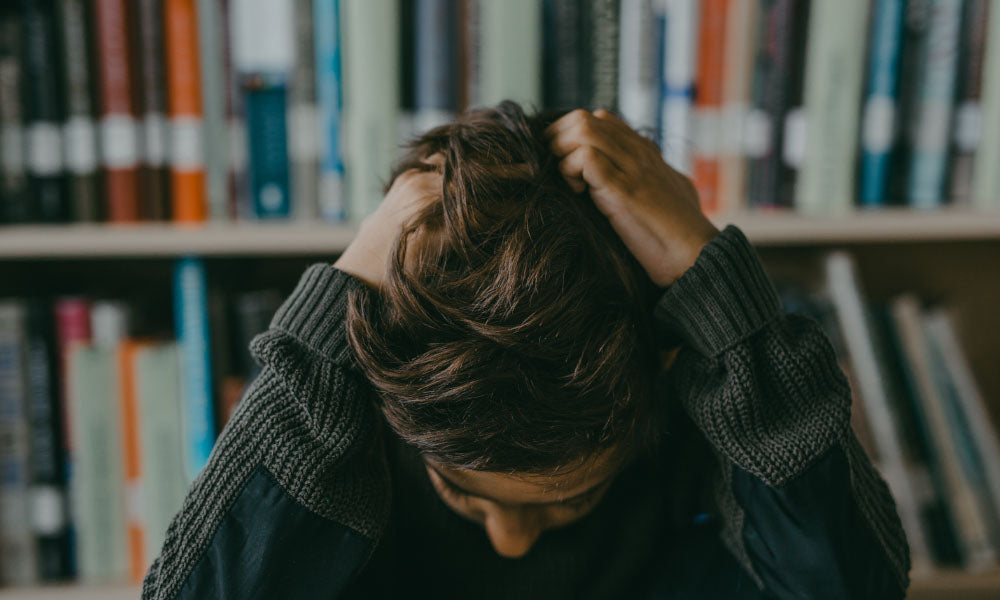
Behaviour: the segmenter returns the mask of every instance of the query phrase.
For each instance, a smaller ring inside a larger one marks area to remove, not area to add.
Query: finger
[[[550,139],[550,149],[556,156],[564,157],[582,146],[592,146],[599,149],[614,162],[617,167],[624,172],[633,172],[635,165],[629,154],[619,140],[620,133],[615,128],[591,115],[581,110],[583,114],[563,124]]]
[[[660,149],[653,141],[633,128],[622,118],[616,114],[605,109],[598,109],[592,112],[594,116],[604,122],[614,127],[620,132],[622,137],[626,140],[623,144],[632,152],[640,152],[646,150],[651,150],[660,155]]]
[[[559,163],[558,167],[560,172],[571,186],[578,185],[574,182],[583,181],[593,191],[603,191],[619,187],[621,182],[624,178],[624,174],[608,157],[602,150],[593,146],[581,146],[564,157]]]

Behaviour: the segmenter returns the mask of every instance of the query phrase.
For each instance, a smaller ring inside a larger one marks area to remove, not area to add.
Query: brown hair
[[[380,293],[367,288],[350,293],[346,324],[348,339],[363,371],[377,391],[378,406],[388,425],[404,440],[440,464],[465,469],[536,474],[555,471],[610,447],[632,455],[655,441],[662,401],[654,398],[655,353],[650,312],[656,288],[586,193],[575,194],[562,177],[542,132],[562,113],[525,114],[516,103],[505,101],[494,108],[474,110],[411,141],[390,180],[409,169],[442,171],[441,200],[428,203],[404,228]],[[430,165],[421,160],[440,152],[444,164]]]

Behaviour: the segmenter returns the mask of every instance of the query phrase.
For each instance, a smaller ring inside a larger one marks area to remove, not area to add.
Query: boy
[[[408,596],[534,598],[903,598],[910,558],[890,494],[849,429],[850,392],[829,343],[813,321],[783,313],[752,248],[734,226],[720,232],[702,215],[692,183],[665,164],[657,148],[608,111],[528,116],[508,101],[494,109],[471,112],[418,138],[395,171],[385,199],[334,265],[312,265],[251,349],[264,366],[189,493],[144,584],[143,598],[360,598]]]

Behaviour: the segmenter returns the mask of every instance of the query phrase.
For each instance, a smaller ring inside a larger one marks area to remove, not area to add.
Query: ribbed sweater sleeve
[[[724,539],[756,580],[776,597],[840,598],[832,589],[872,588],[878,580],[892,583],[883,596],[852,594],[848,597],[901,597],[908,583],[909,557],[905,538],[891,495],[856,440],[850,426],[850,388],[838,366],[834,350],[817,323],[803,316],[783,314],[776,294],[753,248],[738,228],[730,225],[702,250],[695,264],[664,292],[653,313],[659,327],[685,342],[670,372],[670,389],[718,454],[723,467],[716,498],[725,520]],[[861,532],[836,532],[849,524],[856,514]],[[867,566],[855,557],[875,555],[875,564]]]
[[[225,568],[228,577],[234,572],[252,581],[254,568],[232,554],[213,547],[213,538],[253,474],[263,468],[289,497],[310,512],[340,524],[373,541],[378,538],[389,511],[388,474],[384,458],[373,441],[375,417],[362,375],[354,370],[345,335],[344,319],[348,293],[361,282],[326,264],[314,264],[305,271],[294,290],[273,317],[268,330],[252,339],[251,352],[263,369],[245,393],[234,414],[217,441],[208,462],[193,483],[181,508],[170,524],[163,547],[143,582],[143,599],[206,597],[198,582],[213,579],[202,571]],[[256,519],[273,519],[276,515],[262,512]],[[190,576],[197,566],[201,570],[196,578]]]

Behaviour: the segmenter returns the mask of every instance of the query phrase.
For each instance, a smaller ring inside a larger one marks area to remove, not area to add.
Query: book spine
[[[481,36],[480,71],[480,104],[493,105],[507,99],[518,102],[528,110],[542,104],[541,42],[542,36],[542,10],[536,0],[510,0],[501,3],[485,1],[479,1],[479,32]]]
[[[345,221],[346,215],[344,193],[344,172],[342,138],[343,134],[342,53],[340,0],[314,0],[316,86],[320,139],[319,209],[323,220],[337,222]]]
[[[399,76],[400,72],[398,38],[385,33],[399,31],[399,11],[396,3],[385,0],[346,0],[341,2],[343,17],[341,32],[344,42],[344,109],[346,133],[345,167],[347,175],[348,217],[351,222],[358,223],[375,209],[383,196],[381,181],[387,175],[396,156],[400,87]],[[509,10],[516,13],[516,8],[512,3]],[[521,76],[531,77],[522,71]]]
[[[141,187],[140,216],[143,220],[164,221],[170,218],[171,209],[168,188],[169,175],[167,165],[169,150],[169,132],[166,117],[166,84],[163,30],[163,5],[161,0],[139,0],[135,8],[136,21],[134,46],[140,74],[137,86],[138,112],[141,123]]]
[[[574,0],[545,0],[543,7],[543,73],[544,77],[543,94],[544,105],[549,108],[560,109],[571,109],[580,107],[585,103],[582,94],[586,90],[583,71],[590,65],[584,65],[582,60],[585,47],[582,39],[583,29],[581,13],[587,8],[581,3]]]
[[[247,167],[247,137],[241,85],[239,76],[234,64],[233,48],[236,40],[232,4],[231,0],[219,0],[224,24],[222,29],[223,41],[223,63],[225,83],[225,100],[226,132],[228,148],[227,165],[228,214],[233,218],[240,220],[246,220],[252,217],[250,209]]]
[[[24,151],[24,123],[21,97],[23,55],[22,31],[20,15],[12,12],[0,13],[0,162],[0,221],[6,223],[21,223],[30,220],[27,179]]]
[[[121,442],[117,419],[109,416],[119,414],[115,349],[77,344],[68,353],[68,376],[76,454],[71,481],[71,504],[76,531],[77,557],[80,580],[87,583],[119,581],[127,576],[127,563],[123,479],[121,460]]]
[[[944,187],[948,162],[949,136],[954,101],[962,7],[962,0],[931,0],[930,19],[923,63],[924,69],[918,93],[917,124],[909,181],[909,204],[913,207],[923,209],[940,206],[944,199]]]
[[[855,196],[855,169],[858,125],[864,57],[864,45],[857,42],[852,32],[866,31],[869,4],[868,0],[847,0],[841,3],[813,2],[809,23],[804,88],[805,149],[796,198],[796,209],[808,214],[834,214],[847,212],[853,205]]]
[[[181,353],[181,363],[183,398],[182,406],[185,438],[184,442],[185,470],[188,478],[191,482],[206,463],[215,440],[214,413],[212,399],[212,374],[207,315],[207,290],[204,264],[197,258],[184,258],[177,262],[174,274],[174,304],[176,333]]]
[[[415,127],[418,134],[451,120],[454,116],[457,108],[456,78],[457,66],[456,62],[457,4],[456,0],[418,0],[415,5],[415,84]]]
[[[143,477],[140,498],[146,533],[144,556],[150,559],[159,553],[164,543],[169,523],[181,507],[188,488],[188,482],[185,475],[182,449],[184,436],[182,431],[179,353],[177,345],[173,341],[145,346],[137,352],[134,364],[140,428],[139,438]]]
[[[458,0],[458,42],[459,46],[458,59],[459,64],[458,81],[458,101],[460,110],[464,111],[478,104],[481,93],[479,85],[481,68],[480,62],[481,54],[481,38],[479,34],[479,0]]]
[[[98,170],[97,139],[97,130],[94,118],[95,110],[92,93],[94,81],[91,65],[90,22],[87,4],[82,0],[60,0],[59,7],[60,30],[62,37],[62,51],[63,79],[65,90],[66,113],[62,131],[71,219],[77,222],[92,222],[100,220],[101,201]]]
[[[746,160],[744,154],[744,133],[750,88],[750,80],[755,47],[759,4],[755,2],[737,1],[730,3],[725,24],[725,48],[722,85],[722,96],[719,139],[718,209],[720,213],[731,212],[743,207],[746,195],[745,182]]]
[[[660,119],[661,129],[660,139],[665,161],[676,169],[688,175],[692,172],[690,140],[692,139],[694,79],[697,60],[697,26],[700,0],[665,0],[662,62]]]
[[[0,578],[4,583],[22,585],[36,582],[38,577],[31,517],[30,491],[29,424],[25,384],[25,308],[21,303],[9,302],[0,303],[0,549],[3,553],[3,559],[0,563]]]
[[[588,36],[586,49],[589,60],[589,69],[584,69],[588,84],[584,98],[584,105],[592,109],[601,108],[612,111],[618,108],[618,73],[620,0],[596,0],[589,4],[587,14],[588,26],[585,32]]]
[[[655,139],[658,116],[659,86],[658,46],[660,42],[657,18],[653,0],[621,0],[619,41],[620,39],[618,94],[619,108],[624,119],[636,130]]]
[[[692,178],[700,199],[703,210],[710,215],[718,212],[720,205],[718,196],[719,158],[719,143],[721,118],[725,36],[727,14],[730,9],[730,0],[701,0],[700,10],[695,88],[696,92],[694,107],[694,137]]]
[[[1000,209],[1000,169],[995,168],[1000,162],[1000,8],[994,2],[989,13],[989,20],[983,74],[982,110],[983,118],[981,129],[982,134],[975,158],[972,194],[972,204],[979,209]]]
[[[24,10],[24,26],[25,112],[27,169],[32,196],[34,220],[42,222],[64,222],[69,220],[70,214],[64,174],[62,128],[64,107],[59,75],[57,52],[57,18],[54,0],[37,0],[22,3]]]
[[[968,206],[971,200],[975,155],[981,138],[983,118],[981,104],[984,58],[986,45],[987,25],[989,21],[990,2],[986,0],[967,0],[964,6],[959,65],[952,145],[949,172],[949,195],[953,204]]]
[[[84,298],[72,297],[58,300],[55,305],[56,333],[59,361],[60,401],[62,409],[61,419],[63,424],[62,434],[66,453],[64,460],[65,467],[67,471],[66,476],[70,477],[71,458],[74,446],[71,430],[69,426],[71,419],[71,407],[68,398],[67,356],[72,346],[77,343],[89,342],[92,336],[90,322],[90,305]]]
[[[197,14],[194,0],[164,0],[164,38],[165,44],[168,116],[170,137],[170,178],[172,217],[175,222],[199,222],[207,219],[206,184],[201,78],[200,73]]]
[[[225,60],[223,54],[224,30],[223,7],[219,0],[197,0],[197,16],[204,132],[204,157],[207,201],[209,217],[213,220],[226,220],[230,219],[228,138],[227,131]]]
[[[55,356],[51,315],[43,303],[39,301],[29,304],[28,311],[26,378],[30,439],[32,521],[34,530],[40,576],[44,581],[57,581],[66,578],[69,574],[65,479],[62,461],[60,410],[55,375]]]
[[[140,449],[140,410],[138,404],[136,385],[136,356],[145,343],[134,340],[124,340],[117,348],[118,372],[118,385],[120,401],[120,435],[122,443],[122,467],[124,478],[125,515],[126,527],[128,573],[129,581],[140,584],[148,565],[145,553],[146,547],[145,539],[146,533],[140,503],[144,459]],[[164,447],[160,452],[169,452]]]
[[[859,204],[866,207],[875,207],[884,204],[886,200],[890,158],[895,128],[896,103],[900,70],[899,65],[902,42],[902,30],[905,4],[903,0],[876,0],[873,9],[873,20],[870,30],[867,87],[863,110],[861,136],[861,166]]]
[[[315,220],[319,213],[319,193],[318,189],[320,144],[316,81],[316,72],[313,15],[314,11],[313,0],[295,0],[294,12],[295,61],[291,73],[288,125],[288,143],[291,165],[291,188],[293,197],[292,206],[293,214],[297,219]]]
[[[127,3],[123,0],[96,0],[94,4],[95,30],[94,38],[97,42],[98,87],[100,120],[100,137],[99,142],[107,206],[104,212],[109,222],[133,222],[139,220],[139,133],[133,100],[134,84],[129,62]]]

